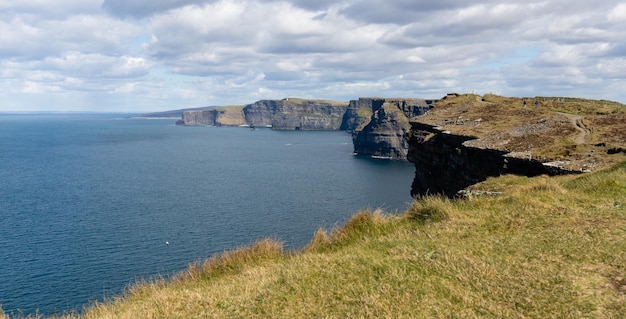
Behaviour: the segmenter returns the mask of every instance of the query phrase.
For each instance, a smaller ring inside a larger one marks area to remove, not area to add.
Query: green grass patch
[[[331,106],[347,106],[349,102],[332,100],[320,99],[311,99],[295,98],[291,97],[281,100],[287,105],[294,105],[310,103],[327,104]]]
[[[362,118],[366,118],[370,119],[373,114],[371,108],[367,107],[361,107],[357,109],[357,115]]]
[[[226,106],[221,106],[214,108],[218,111],[235,111],[242,110],[244,106],[242,105],[230,105]]]

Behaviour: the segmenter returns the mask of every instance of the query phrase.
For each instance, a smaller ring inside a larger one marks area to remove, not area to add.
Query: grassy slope
[[[362,212],[357,214],[342,228],[330,232],[318,231],[307,248],[299,252],[283,252],[279,243],[268,240],[218,256],[202,264],[193,265],[172,282],[156,282],[136,285],[123,296],[104,304],[93,305],[86,309],[83,318],[294,318],[298,317],[355,318],[434,318],[438,317],[489,318],[622,318],[626,315],[626,161],[610,169],[576,176],[526,178],[510,176],[491,179],[474,187],[504,192],[499,197],[479,197],[458,201],[436,198],[419,199],[402,216],[386,216],[378,212]]]

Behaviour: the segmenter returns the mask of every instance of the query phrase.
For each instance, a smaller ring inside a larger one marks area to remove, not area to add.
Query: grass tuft
[[[314,233],[313,237],[309,243],[304,249],[306,251],[317,251],[322,249],[326,247],[331,243],[331,239],[327,231],[321,228]]]
[[[219,255],[214,256],[207,260],[201,263],[197,262],[190,265],[187,270],[178,280],[194,280],[238,272],[245,267],[251,264],[255,264],[263,261],[277,259],[281,257],[285,254],[283,250],[283,244],[273,239],[263,239],[250,246],[240,247],[234,250],[225,252]]]
[[[449,214],[452,204],[450,200],[446,198],[438,196],[427,196],[415,200],[405,214],[405,218],[421,223],[438,222],[449,219]]]
[[[518,190],[517,194],[534,193],[551,193],[564,194],[568,191],[560,185],[555,179],[551,179],[546,176],[542,177],[544,178],[539,178],[535,180],[535,182],[527,186],[522,187]]]
[[[388,220],[382,210],[378,209],[374,211],[365,210],[353,215],[343,227],[333,229],[330,236],[332,243],[338,243],[351,242],[365,237],[380,234]]]

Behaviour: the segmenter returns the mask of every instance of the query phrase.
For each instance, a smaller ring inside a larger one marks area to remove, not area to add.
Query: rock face
[[[293,99],[285,99],[281,100],[263,100],[241,107],[228,107],[203,110],[183,111],[182,120],[177,124],[188,125],[234,126],[241,125],[267,126],[277,130],[337,130],[341,128],[342,118],[348,106],[347,103],[333,101]]]
[[[354,154],[370,156],[377,158],[405,159],[408,151],[407,133],[410,129],[409,118],[423,114],[428,111],[434,101],[421,99],[392,99],[362,98],[357,101],[351,101],[343,119],[341,128],[353,132]]]
[[[263,100],[250,104],[246,105],[243,109],[244,117],[246,123],[256,126],[273,126],[273,121],[274,115],[279,111],[280,107],[279,105],[281,102],[277,100]]]
[[[442,131],[432,125],[411,121],[411,129],[408,140],[409,148],[407,159],[415,164],[416,172],[411,191],[412,196],[431,194],[441,194],[451,197],[457,196],[457,192],[469,186],[485,180],[489,177],[507,174],[514,174],[528,176],[535,176],[544,174],[553,175],[581,172],[570,171],[534,160],[507,156],[508,152],[499,150],[466,146],[466,142],[474,139],[474,137],[450,134]]]
[[[369,122],[373,114],[373,110],[381,107],[385,99],[361,98],[357,100],[351,100],[346,111],[343,116],[341,127],[341,130],[352,132],[362,128],[363,126]]]
[[[245,125],[244,118],[241,107],[233,106],[235,107],[227,107],[199,110],[193,110],[183,111],[181,121],[176,123],[180,125],[201,126],[230,126]]]
[[[262,100],[245,106],[243,109],[245,119],[248,124],[258,126],[270,126],[274,129],[279,130],[339,130],[341,126],[343,116],[348,106],[346,103],[333,101],[317,100],[307,100],[290,98],[281,100]]]
[[[203,125],[212,125],[210,126],[216,125],[216,113],[217,113],[215,109],[207,109],[209,110],[204,110],[184,111],[182,114],[182,121],[184,125],[196,126]]]

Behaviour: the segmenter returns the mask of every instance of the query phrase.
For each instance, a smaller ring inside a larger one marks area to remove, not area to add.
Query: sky
[[[528,0],[497,1],[493,0],[293,0],[0,0],[0,112],[31,111],[146,112],[205,106],[247,104],[258,100],[291,97],[349,100],[365,97],[399,97],[440,98],[451,92],[527,97],[542,96],[560,96],[605,99],[626,103],[626,1],[553,0],[542,1]]]

